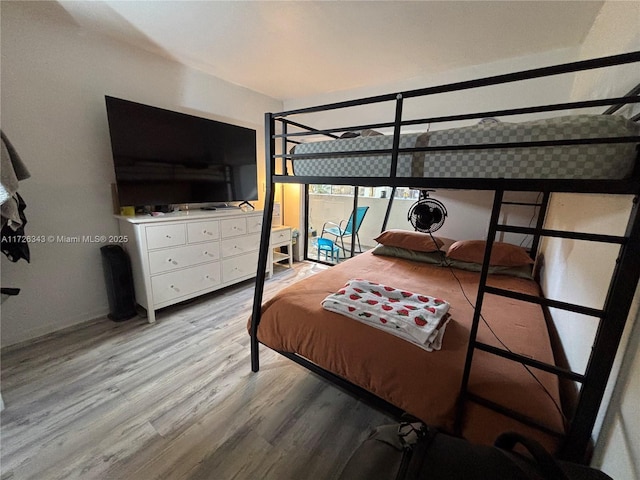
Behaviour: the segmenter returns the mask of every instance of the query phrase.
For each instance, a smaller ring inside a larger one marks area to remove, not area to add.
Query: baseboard
[[[78,319],[58,328],[52,329],[44,327],[32,329],[25,332],[22,338],[9,339],[5,345],[5,337],[2,338],[2,344],[0,348],[0,353],[4,354],[44,340],[54,335],[63,334],[68,331],[75,329],[80,325],[90,324],[96,322],[107,319],[108,310],[100,313],[91,314],[90,319]]]

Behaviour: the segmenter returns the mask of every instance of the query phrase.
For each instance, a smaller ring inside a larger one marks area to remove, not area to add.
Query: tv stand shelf
[[[116,216],[119,222],[121,235],[128,240],[123,246],[131,259],[136,300],[139,305],[146,309],[149,323],[155,322],[155,310],[256,277],[263,211],[245,212],[239,209],[223,209],[214,211],[194,210],[186,212],[174,212],[158,216]]]

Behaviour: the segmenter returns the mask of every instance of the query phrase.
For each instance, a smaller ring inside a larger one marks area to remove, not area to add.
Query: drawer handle
[[[213,253],[208,253],[210,252],[206,251],[205,250],[204,255],[212,257],[214,257]]]
[[[179,291],[181,290],[173,285],[171,285],[170,288],[177,292],[181,292]]]
[[[169,234],[164,235],[167,237],[165,238],[170,238],[168,239],[172,238]]]
[[[174,265],[178,265],[178,262],[170,258],[169,257],[168,262],[173,264]]]
[[[201,233],[211,236],[213,235],[213,233],[206,230],[202,230],[204,231]]]

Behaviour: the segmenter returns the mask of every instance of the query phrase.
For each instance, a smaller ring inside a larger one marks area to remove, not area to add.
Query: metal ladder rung
[[[467,392],[467,399],[476,403],[504,415],[514,419],[526,425],[537,429],[543,432],[556,437],[562,438],[565,434],[557,431],[550,427],[528,416],[475,394],[471,392]]]
[[[618,236],[608,235],[566,231],[546,229],[538,229],[531,227],[514,226],[502,224],[498,224],[495,230],[509,233],[534,234],[538,233],[542,236],[564,238],[600,242],[605,243],[624,244],[627,242],[627,238],[623,236]]]
[[[486,285],[483,292],[487,293],[519,300],[526,302],[538,304],[544,306],[573,312],[598,318],[603,318],[606,313],[602,310],[550,299],[543,298],[509,290],[499,288]]]
[[[527,206],[534,206],[538,207],[544,205],[541,203],[521,202],[502,201],[501,205],[508,205]]]
[[[556,375],[565,378],[582,383],[584,380],[584,375],[569,370],[558,367],[554,365],[539,361],[532,358],[490,345],[476,341],[474,344],[475,348],[510,360],[516,361],[521,363]]]

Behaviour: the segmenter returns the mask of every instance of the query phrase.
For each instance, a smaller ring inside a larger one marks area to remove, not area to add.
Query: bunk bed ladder
[[[567,460],[583,462],[602,397],[631,304],[640,273],[640,219],[637,196],[634,201],[626,233],[622,236],[605,235],[544,229],[543,224],[550,193],[544,191],[536,227],[511,226],[498,223],[502,205],[520,203],[503,201],[504,189],[495,190],[494,200],[476,301],[456,416],[456,433],[461,434],[466,402],[471,401],[515,419],[521,423],[556,437],[564,439],[559,455]],[[532,257],[536,254],[540,237],[554,237],[617,244],[621,247],[603,308],[599,309],[558,301],[493,287],[487,284],[490,257],[497,232],[507,232],[523,234],[533,234]],[[525,302],[536,303],[545,308],[554,308],[594,317],[600,320],[589,361],[583,374],[536,360],[509,350],[507,345],[501,348],[481,342],[477,338],[479,323],[485,321],[482,315],[482,305],[486,294],[502,296]],[[560,432],[534,419],[471,392],[468,386],[475,349],[520,363],[533,375],[531,368],[548,372],[568,380],[581,384],[580,395],[568,432]],[[602,334],[603,327],[607,329],[607,335]]]

